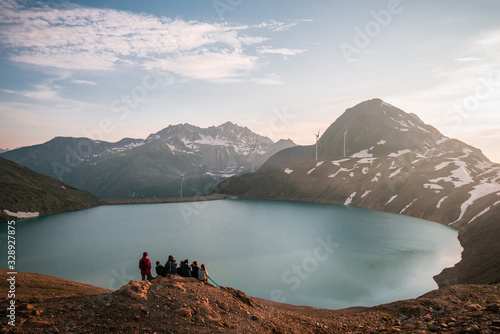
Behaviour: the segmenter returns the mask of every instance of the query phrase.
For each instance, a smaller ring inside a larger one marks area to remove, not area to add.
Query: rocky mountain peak
[[[187,123],[167,126],[168,127],[148,136],[146,142],[160,139],[163,140],[167,140],[178,136],[181,140],[194,141],[200,141],[205,143],[212,142],[213,145],[225,145],[224,143],[230,143],[238,146],[245,145],[252,148],[256,145],[262,144],[269,145],[273,144],[272,140],[266,137],[256,134],[248,128],[228,121],[218,126],[211,126],[207,128],[203,128],[191,125]]]
[[[438,144],[446,138],[434,128],[422,122],[418,116],[410,114],[379,99],[373,99],[362,102],[355,106],[346,110],[325,132],[320,139],[318,149],[321,159],[336,159],[366,151],[376,156],[384,155],[404,150],[409,150],[422,153]]]

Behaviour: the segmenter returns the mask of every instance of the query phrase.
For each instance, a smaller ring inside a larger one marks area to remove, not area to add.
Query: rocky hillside
[[[59,179],[77,188],[84,189],[101,198],[150,198],[179,197],[183,187],[183,196],[195,196],[209,192],[219,182],[225,178],[258,169],[271,156],[280,150],[295,145],[291,140],[282,140],[275,143],[268,138],[254,133],[247,128],[228,122],[216,127],[201,128],[187,124],[172,125],[143,139],[134,139],[126,138],[114,143],[81,138],[57,137],[46,143],[4,152],[2,156],[46,175]]]
[[[315,160],[315,146],[295,147],[284,150],[270,158],[257,173],[230,178],[217,186],[216,192],[246,198],[265,198],[313,201],[356,206],[422,218],[451,226],[461,230],[460,239],[464,248],[463,260],[456,271],[448,271],[436,279],[442,285],[457,283],[489,283],[500,281],[500,243],[495,241],[500,235],[500,165],[491,162],[477,149],[457,140],[445,137],[434,128],[423,123],[417,116],[409,114],[378,99],[372,99],[349,109],[328,128],[318,142],[318,161]]]
[[[9,301],[5,298],[0,301],[1,333],[189,333],[389,333],[393,332],[412,333],[497,333],[500,329],[500,290],[498,285],[484,286],[462,285],[436,290],[416,299],[400,301],[371,308],[354,308],[343,310],[328,310],[282,304],[252,298],[237,290],[227,287],[218,288],[194,279],[175,276],[155,279],[150,283],[145,281],[131,281],[116,292],[38,274],[18,273],[16,279],[20,283],[16,291],[16,308],[15,328],[8,324],[7,309]],[[0,285],[4,292],[8,289],[7,280],[1,280]],[[8,276],[6,270],[0,270],[2,277]]]
[[[0,222],[12,219],[31,217],[85,209],[104,204],[100,200],[89,193],[72,187],[65,183],[33,171],[4,158],[0,157],[0,183],[2,191],[0,193]]]

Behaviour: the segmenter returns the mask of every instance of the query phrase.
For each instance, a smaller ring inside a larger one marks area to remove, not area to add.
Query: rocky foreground
[[[1,333],[219,333],[432,333],[440,332],[455,333],[500,333],[500,285],[458,285],[435,290],[415,299],[399,301],[370,308],[354,308],[342,310],[329,310],[281,304],[249,297],[242,292],[228,287],[219,288],[193,279],[176,276],[154,279],[151,283],[143,281],[131,281],[117,291],[109,290],[39,274],[17,273],[15,327],[8,324],[7,309],[10,301],[3,292],[0,310],[2,320]],[[3,278],[0,283],[2,292],[8,290],[7,281]],[[7,277],[7,271],[1,270],[2,277]]]

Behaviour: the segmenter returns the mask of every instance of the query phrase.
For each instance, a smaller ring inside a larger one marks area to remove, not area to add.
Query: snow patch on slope
[[[466,201],[462,203],[461,208],[461,212],[458,218],[454,222],[450,223],[450,225],[454,224],[462,219],[468,207],[474,203],[478,199],[499,191],[500,191],[500,184],[496,183],[481,183],[481,184],[474,186],[473,189],[469,192],[470,196]]]
[[[417,199],[415,199],[404,208],[400,211],[400,215],[401,214],[414,203]]]
[[[437,208],[439,209],[442,203],[448,196],[446,196],[442,198],[436,205]]]
[[[369,158],[373,157],[373,154],[367,152],[371,149],[366,149],[352,155],[350,156],[353,158]]]
[[[344,203],[344,205],[349,205],[351,203],[353,199],[356,194],[356,192],[353,193],[348,197]]]
[[[15,213],[4,209],[3,211],[8,215],[12,217],[20,218],[20,219],[37,217],[39,216],[39,212],[17,212]]]
[[[372,190],[369,190],[365,191],[361,197],[363,198],[369,194]]]
[[[339,166],[340,166],[340,163],[351,160],[348,157],[347,159],[335,160],[330,162],[334,165]]]
[[[465,162],[456,160],[451,162],[455,164],[458,168],[452,171],[450,176],[433,179],[429,180],[429,182],[436,183],[440,181],[449,182],[453,183],[455,188],[457,188],[467,184],[473,183],[475,181],[471,177],[467,168]]]
[[[332,174],[331,174],[327,177],[332,178],[333,178],[341,172],[343,171],[347,172],[352,170],[344,168],[343,168],[340,168],[336,173]]]
[[[397,157],[407,153],[410,153],[411,151],[410,149],[406,149],[404,150],[400,150],[396,153],[392,153],[387,156],[389,157]]]
[[[386,202],[386,204],[384,205],[386,205],[393,201],[397,196],[397,194],[393,196]]]
[[[500,204],[500,201],[498,201],[491,205],[492,206],[487,207],[471,219],[467,224],[469,224],[479,217],[480,216],[484,214],[488,211],[493,207],[499,204]]]

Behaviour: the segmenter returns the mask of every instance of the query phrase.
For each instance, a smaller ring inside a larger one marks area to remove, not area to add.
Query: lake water
[[[437,287],[432,277],[460,260],[461,247],[457,239],[457,231],[442,225],[419,219],[353,207],[297,202],[234,200],[161,204],[111,205],[78,212],[67,213],[17,221],[16,228],[17,271],[36,272],[116,290],[130,280],[140,279],[138,263],[143,251],[148,251],[153,264],[159,259],[163,264],[172,253],[178,262],[185,259],[206,264],[210,276],[220,285],[233,287],[253,296],[287,303],[335,309],[353,306],[371,306],[396,300],[416,297]],[[1,268],[6,268],[6,255],[0,262]],[[2,224],[2,233],[5,237],[7,225]]]

